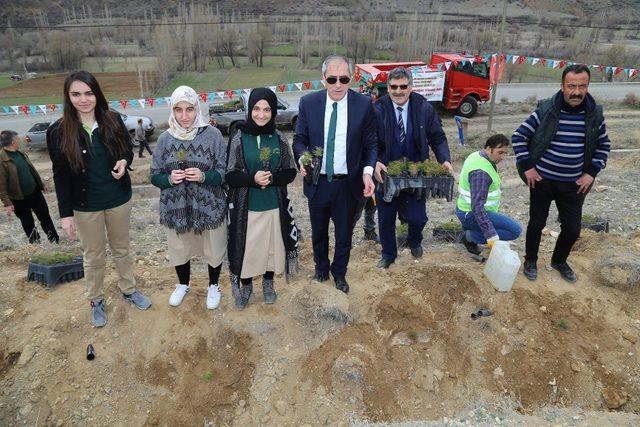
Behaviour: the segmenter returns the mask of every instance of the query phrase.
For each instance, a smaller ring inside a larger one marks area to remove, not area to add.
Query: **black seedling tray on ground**
[[[442,228],[437,227],[433,229],[433,234],[434,238],[442,241],[451,242],[458,242],[458,243],[462,241],[462,237],[464,234],[464,230],[455,231],[442,229]]]
[[[581,228],[585,229],[589,229],[598,232],[603,232],[608,233],[609,231],[609,221],[607,220],[597,220],[599,221],[586,223],[587,222],[581,222]]]
[[[80,256],[73,261],[68,263],[45,265],[29,262],[27,280],[42,283],[49,289],[59,283],[77,280],[84,277],[83,258]]]

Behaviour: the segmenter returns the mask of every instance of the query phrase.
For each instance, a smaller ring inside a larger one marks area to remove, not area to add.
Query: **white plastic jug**
[[[516,276],[519,270],[521,263],[517,252],[511,250],[508,242],[504,241],[496,241],[493,246],[490,254],[486,262],[484,270],[484,274],[488,278],[495,289],[501,292],[507,292],[511,289]]]

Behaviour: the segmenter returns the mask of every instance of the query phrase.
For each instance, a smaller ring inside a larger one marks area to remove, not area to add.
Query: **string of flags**
[[[501,55],[501,62],[516,64],[524,64],[544,66],[548,68],[562,68],[576,63],[570,61],[520,55],[507,54]],[[150,97],[135,99],[125,99],[109,101],[109,107],[123,109],[139,107],[143,108],[151,108],[162,105],[169,105],[171,97]],[[29,115],[53,113],[63,109],[63,104],[50,104],[24,105],[1,106],[0,109],[6,114]],[[271,90],[277,93],[300,91],[317,89],[325,83],[320,80],[314,80],[269,86]],[[251,88],[243,89],[228,89],[221,91],[198,93],[203,102],[213,102],[217,100],[228,100],[251,92]],[[637,77],[640,72],[640,68],[630,68],[591,64],[589,67],[614,76],[624,73],[629,79]],[[482,56],[468,57],[459,62],[464,63],[484,62],[489,63],[496,62],[499,54],[490,54]],[[435,65],[438,71],[446,71],[453,65],[460,65],[455,62],[446,62]],[[355,80],[367,82],[368,80],[377,77],[364,73],[356,73]]]

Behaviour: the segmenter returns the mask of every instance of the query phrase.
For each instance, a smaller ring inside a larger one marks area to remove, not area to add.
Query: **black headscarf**
[[[276,131],[275,121],[277,113],[277,98],[275,93],[271,90],[267,88],[256,88],[251,91],[248,102],[247,109],[247,117],[246,122],[239,126],[240,130],[244,132],[255,136],[269,134],[274,134]],[[252,118],[252,110],[256,103],[261,100],[266,100],[271,108],[272,115],[270,121],[263,126],[258,126]]]

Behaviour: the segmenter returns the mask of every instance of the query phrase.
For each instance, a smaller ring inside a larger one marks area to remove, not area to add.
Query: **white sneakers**
[[[169,305],[172,306],[179,306],[182,302],[184,297],[189,290],[190,289],[188,285],[178,284],[175,289],[172,293],[169,300]]]
[[[208,288],[207,296],[206,301],[206,305],[208,309],[214,309],[218,307],[220,302],[221,295],[220,290],[218,284],[210,284]]]
[[[218,284],[211,284],[208,288],[206,300],[206,305],[207,309],[214,309],[218,307],[220,302],[221,295],[220,290]],[[178,284],[175,289],[172,293],[169,300],[169,306],[179,306],[182,302],[185,296],[189,291],[190,287],[188,285]]]

